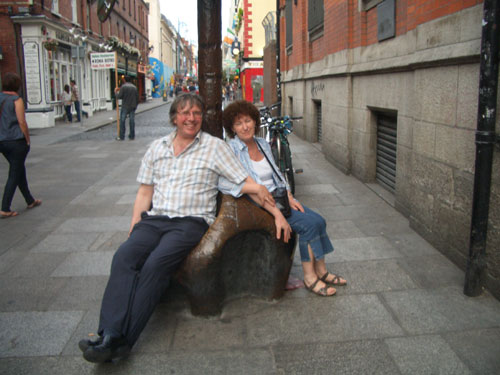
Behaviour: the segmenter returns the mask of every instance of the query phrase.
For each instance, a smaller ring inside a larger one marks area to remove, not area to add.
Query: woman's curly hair
[[[224,109],[222,118],[223,120],[223,125],[229,137],[234,138],[235,134],[232,128],[233,124],[237,118],[244,115],[248,115],[251,119],[255,121],[255,132],[257,133],[260,127],[260,113],[258,109],[251,103],[247,101],[243,100],[239,100],[231,103]]]

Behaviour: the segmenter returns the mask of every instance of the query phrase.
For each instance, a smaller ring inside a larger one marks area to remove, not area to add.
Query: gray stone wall
[[[469,249],[475,154],[475,131],[477,124],[477,112],[482,4],[449,16],[424,24],[402,36],[375,45],[339,52],[314,63],[302,65],[284,73],[283,86],[285,113],[293,106],[294,115],[304,115],[304,123],[295,127],[295,133],[306,140],[317,142],[317,128],[315,114],[315,101],[320,101],[322,110],[322,148],[326,159],[345,172],[350,173],[363,181],[373,182],[376,174],[377,113],[389,112],[397,115],[397,157],[395,206],[408,217],[411,225],[431,243],[464,270]],[[500,298],[500,161],[496,151],[491,197],[487,257],[488,271],[487,281],[489,289]]]

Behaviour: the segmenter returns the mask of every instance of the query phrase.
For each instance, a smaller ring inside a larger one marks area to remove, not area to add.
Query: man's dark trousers
[[[197,245],[208,228],[208,224],[203,219],[194,217],[172,218],[165,216],[147,216],[144,212],[141,221],[136,224],[128,240],[122,244],[113,257],[110,276],[104,295],[101,308],[99,331],[99,335],[110,335],[116,337],[124,336],[130,346],[134,345],[149,319],[153,311],[169,284],[170,278],[192,249]]]

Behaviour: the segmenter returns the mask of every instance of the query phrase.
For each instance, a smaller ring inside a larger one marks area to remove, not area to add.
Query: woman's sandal
[[[319,296],[328,297],[333,296],[337,293],[336,292],[330,295],[327,291],[330,286],[326,286],[318,290],[314,290],[315,287],[320,280],[318,277],[315,282],[309,286],[306,284],[305,280],[303,281],[304,283],[305,288],[311,292]]]
[[[339,280],[344,278],[342,276],[338,275],[331,274],[327,271],[323,276],[318,279],[322,281],[326,284],[332,285],[335,286],[345,286],[347,283],[347,281],[342,282]],[[329,281],[327,281],[327,279],[329,275],[332,275],[334,277],[333,280]]]
[[[2,219],[11,217],[18,216],[18,212],[14,211],[10,211],[4,212],[5,211],[0,211],[0,216]]]
[[[42,203],[42,201],[38,199],[35,199],[31,204],[26,207],[29,209],[31,209],[41,205]]]

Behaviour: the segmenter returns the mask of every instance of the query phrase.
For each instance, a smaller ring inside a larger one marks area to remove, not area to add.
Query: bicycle
[[[272,117],[270,111],[280,103],[277,103],[270,107],[265,107],[261,109],[261,126],[259,132],[259,136],[263,137],[270,144],[274,159],[277,165],[290,187],[291,193],[295,194],[295,184],[294,173],[301,173],[302,169],[295,170],[293,167],[290,146],[287,136],[292,132],[293,126],[293,120],[301,119],[303,117],[291,117],[287,116],[281,117]]]

